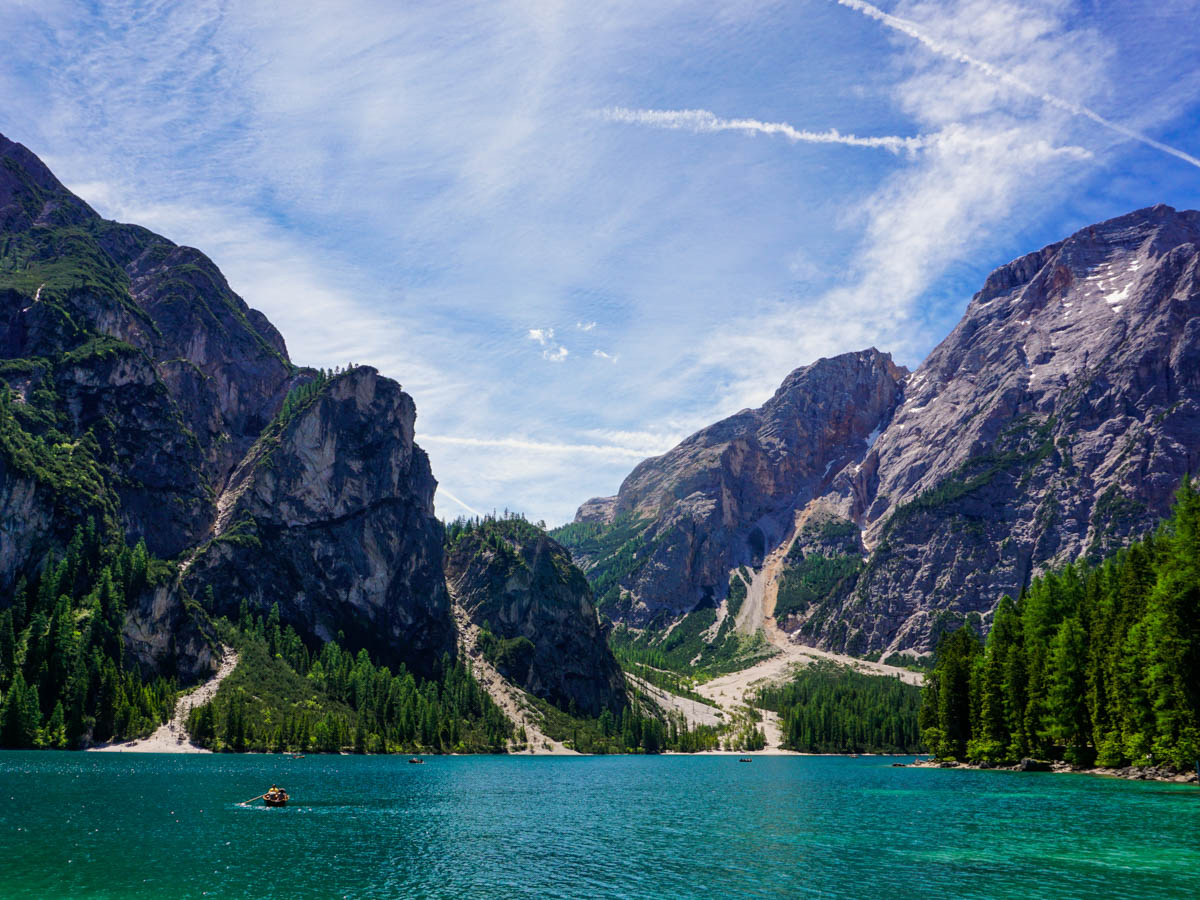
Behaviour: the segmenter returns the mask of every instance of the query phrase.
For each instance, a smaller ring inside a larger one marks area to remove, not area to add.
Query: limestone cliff
[[[727,593],[731,569],[743,564],[758,567],[769,550],[790,535],[796,512],[828,489],[833,475],[845,465],[861,461],[898,404],[906,371],[893,364],[890,357],[873,349],[822,360],[793,372],[763,408],[742,411],[693,435],[668,453],[641,463],[623,482],[617,497],[587,501],[577,517],[577,524],[555,532],[593,579],[605,614],[633,625],[665,624],[700,605],[716,605]]]
[[[779,623],[811,643],[857,653],[930,648],[938,633],[975,612],[985,626],[1001,594],[1017,595],[1035,573],[1082,558],[1097,558],[1156,525],[1183,475],[1200,465],[1200,213],[1157,206],[1093,226],[996,270],[969,303],[962,321],[910,377],[838,378],[866,387],[838,394],[840,405],[812,387],[800,394],[807,402],[779,409],[778,399],[813,377],[798,369],[762,411],[741,413],[635,469],[614,499],[589,501],[560,535],[609,599],[605,611],[632,624],[670,620],[707,599],[739,560],[755,565],[767,547],[785,553],[786,616]],[[805,436],[767,452],[738,453],[738,441],[757,434],[769,408],[777,430]],[[878,439],[864,444],[861,432],[879,427]]]
[[[73,196],[29,150],[0,136],[0,445],[0,597],[64,548],[75,528],[90,517],[108,541],[145,542],[152,556],[173,561],[181,577],[131,600],[125,628],[126,647],[143,666],[194,677],[212,663],[188,597],[211,601],[214,612],[236,611],[243,599],[262,612],[278,601],[285,620],[315,639],[345,634],[350,645],[371,647],[384,660],[424,669],[455,645],[441,573],[441,531],[431,509],[435,484],[425,455],[413,442],[414,404],[398,385],[368,369],[357,369],[325,382],[323,374],[293,366],[278,331],[234,293],[210,259],[137,226],[106,221]]]
[[[305,636],[367,648],[381,658],[402,660],[419,671],[429,672],[445,653],[454,654],[453,628],[442,572],[442,530],[431,512],[435,483],[426,454],[412,442],[416,406],[400,386],[368,367],[358,367],[325,381],[310,382],[312,393],[270,425],[241,463],[221,497],[213,539],[200,550],[183,579],[190,592],[221,614],[235,616],[243,599],[259,610],[278,603],[283,618]]]
[[[1180,479],[1200,463],[1200,213],[1157,206],[1092,226],[997,270],[970,302],[963,320],[912,375],[903,404],[877,443],[868,467],[847,473],[836,484],[871,553],[854,592],[826,603],[811,631],[832,644],[842,632],[850,649],[928,648],[935,633],[975,612],[987,620],[1001,594],[1017,595],[1035,573],[1082,558],[1098,558],[1152,528],[1165,514]]]

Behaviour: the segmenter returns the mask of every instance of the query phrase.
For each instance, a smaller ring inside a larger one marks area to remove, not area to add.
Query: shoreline
[[[1014,765],[985,765],[953,761],[919,760],[906,766],[910,767],[986,771],[995,771],[1054,774],[1086,775],[1131,780],[1181,784],[1196,784],[1199,780],[1196,772],[1177,772],[1162,766],[1079,767],[1060,761],[1051,762],[1026,760]]]

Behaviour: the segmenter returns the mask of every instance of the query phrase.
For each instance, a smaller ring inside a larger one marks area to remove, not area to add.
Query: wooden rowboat
[[[263,795],[264,802],[267,806],[274,807],[283,807],[288,804],[289,796],[285,790],[280,789],[275,791],[270,791]]]

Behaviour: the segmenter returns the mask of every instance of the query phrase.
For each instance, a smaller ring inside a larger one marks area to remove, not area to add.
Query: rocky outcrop
[[[317,640],[344,635],[350,647],[369,647],[383,660],[425,671],[455,646],[442,574],[441,530],[432,512],[433,479],[426,456],[413,442],[414,403],[394,382],[362,368],[332,378],[291,365],[280,333],[233,292],[211,259],[136,226],[105,221],[66,189],[28,149],[0,137],[0,376],[7,386],[0,412],[0,597],[64,546],[75,526],[90,516],[109,540],[144,541],[153,557],[176,560],[182,578],[132,599],[124,632],[127,649],[146,667],[194,678],[212,663],[212,654],[188,597],[234,615],[244,599],[259,613],[278,602],[284,621]]]
[[[802,533],[788,565],[820,566],[829,574],[829,590],[782,623],[814,644],[855,653],[930,648],[940,632],[974,614],[984,628],[1001,594],[1017,595],[1035,573],[1080,559],[1097,559],[1157,524],[1182,476],[1200,465],[1200,213],[1157,206],[1093,226],[996,270],[970,302],[962,321],[909,378],[880,383],[872,404],[840,394],[857,411],[850,428],[844,407],[809,389],[809,406],[780,409],[776,427],[809,436],[768,453],[735,454],[735,437],[755,432],[760,417],[809,370],[797,370],[763,411],[735,416],[636,468],[610,506],[590,500],[572,527],[591,577],[618,575],[623,602],[604,606],[615,616],[638,625],[663,609],[669,618],[706,599],[702,585],[718,585],[734,563],[759,559],[758,532],[768,548],[788,539],[778,513],[764,515],[769,496],[790,498],[774,508],[789,511],[808,500],[842,532],[857,529],[845,546],[863,547],[863,565],[830,567],[828,560],[850,558],[836,548],[805,547]],[[604,543],[624,517],[643,517],[637,564],[621,572],[615,550],[630,558],[632,547]],[[874,420],[884,426],[867,453],[858,434]]]
[[[636,534],[636,549],[623,542],[596,552],[575,537],[581,530],[569,527],[560,532],[586,571],[608,573],[610,586],[600,599],[604,613],[632,625],[665,624],[700,605],[716,605],[727,593],[731,569],[741,565],[760,566],[767,552],[791,534],[796,512],[828,489],[833,475],[846,465],[861,461],[897,406],[906,372],[887,355],[873,349],[822,360],[791,373],[768,403],[756,410],[745,410],[691,436],[667,454],[643,462],[625,479],[616,498],[590,500],[576,519]]]
[[[442,530],[431,509],[436,484],[426,454],[412,442],[416,406],[400,386],[368,367],[358,367],[322,383],[284,420],[273,422],[239,467],[222,498],[214,537],[189,565],[184,582],[193,596],[212,601],[216,613],[235,616],[243,599],[259,611],[278,603],[282,618],[310,638],[368,648],[380,658],[398,660],[427,675],[446,653],[454,655],[454,634],[442,570]]]
[[[594,716],[607,709],[618,715],[626,704],[623,675],[606,642],[606,634],[600,626],[587,581],[565,550],[539,529],[520,519],[486,520],[452,536],[446,559],[447,584],[473,624],[480,627],[480,650],[507,680],[565,710]]]
[[[871,557],[853,593],[820,613],[827,621],[813,632],[827,638],[841,621],[854,649],[929,648],[936,633],[975,612],[985,625],[1001,594],[1017,595],[1035,573],[1083,558],[1097,559],[1153,527],[1166,513],[1181,478],[1200,464],[1200,214],[1157,206],[1096,225],[997,270],[970,303],[962,321],[911,376],[902,405],[876,445],[872,479],[850,471],[838,486],[860,522]]]

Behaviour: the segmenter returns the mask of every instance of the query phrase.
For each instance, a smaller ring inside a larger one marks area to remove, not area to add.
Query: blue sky
[[[104,216],[139,223],[210,254],[249,303],[270,316],[299,364],[371,363],[401,382],[418,403],[417,437],[433,459],[439,515],[510,508],[557,525],[589,496],[614,493],[631,466],[717,418],[764,401],[789,371],[819,357],[875,345],[911,368],[949,331],[990,269],[1092,222],[1156,203],[1200,207],[1200,37],[1197,2],[862,2],[858,0],[587,2],[335,2],[6,0],[0,7],[0,132],[29,146]]]

